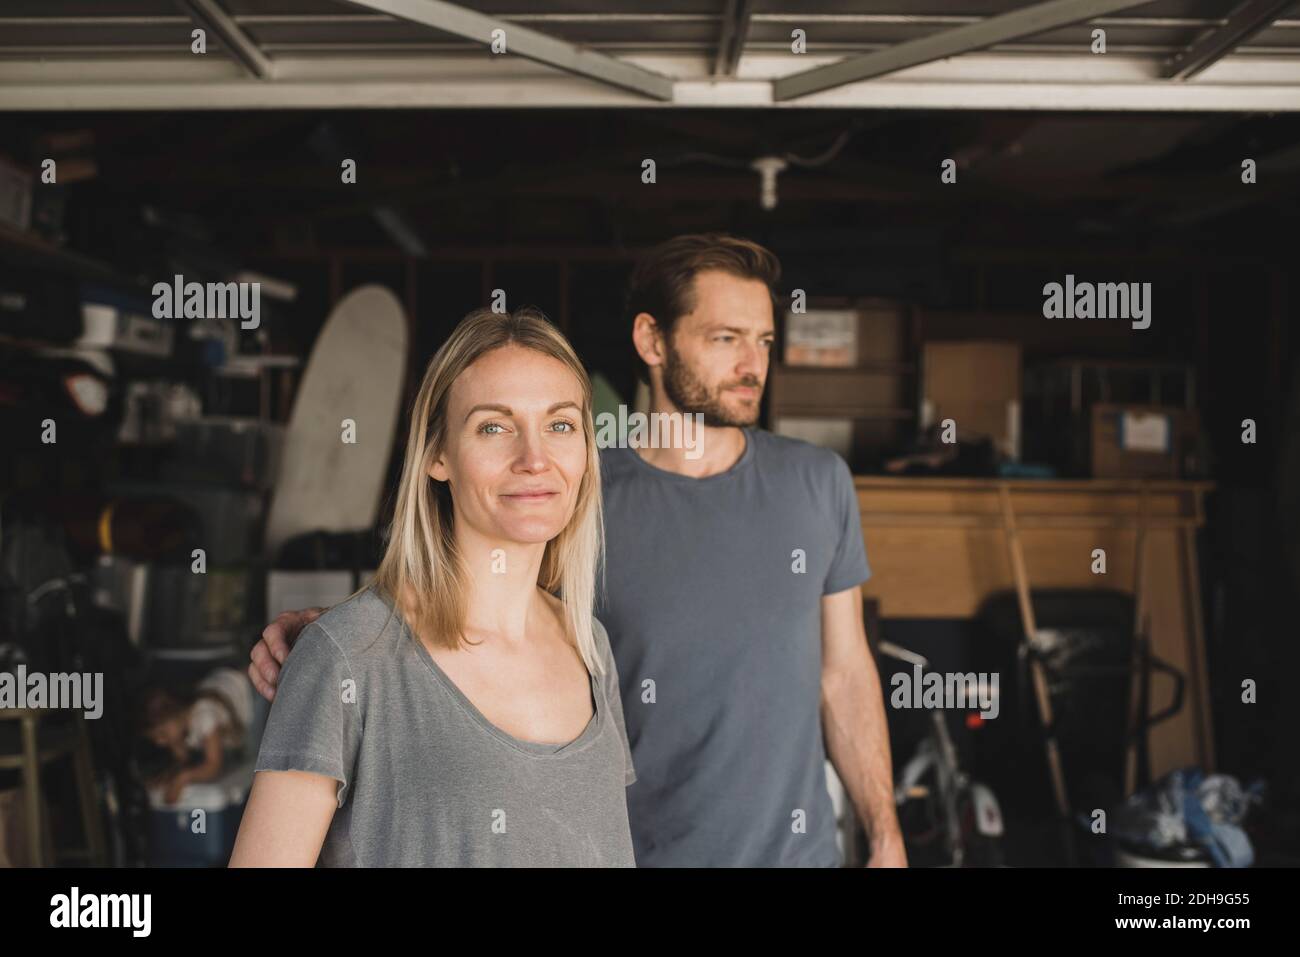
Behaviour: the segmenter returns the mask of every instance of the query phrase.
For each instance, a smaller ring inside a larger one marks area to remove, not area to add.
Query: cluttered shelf
[[[21,230],[0,219],[0,248],[8,258],[65,276],[102,281],[113,281],[132,288],[144,288],[138,280],[124,276],[120,270],[108,263],[51,242],[27,230]]]

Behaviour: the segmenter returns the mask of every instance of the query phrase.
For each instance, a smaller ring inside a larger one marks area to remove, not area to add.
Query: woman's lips
[[[556,492],[527,492],[525,493],[503,493],[501,497],[515,501],[524,502],[540,502],[548,500],[559,494]]]

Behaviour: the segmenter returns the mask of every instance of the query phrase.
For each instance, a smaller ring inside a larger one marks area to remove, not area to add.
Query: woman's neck
[[[488,539],[470,530],[457,530],[457,544],[467,576],[465,628],[467,635],[492,636],[514,641],[523,640],[529,631],[530,616],[545,606],[538,588],[538,578],[547,543],[525,544]]]

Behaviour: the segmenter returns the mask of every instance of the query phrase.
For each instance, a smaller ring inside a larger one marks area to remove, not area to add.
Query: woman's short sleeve
[[[323,626],[313,622],[303,631],[283,665],[254,770],[301,771],[319,774],[336,779],[338,805],[342,808],[354,771],[361,738],[360,692],[345,654]]]
[[[630,785],[637,780],[626,729],[619,678],[606,630],[599,620],[593,619],[595,638],[605,667],[600,681],[605,694],[606,706],[613,719],[625,753],[625,785]]]

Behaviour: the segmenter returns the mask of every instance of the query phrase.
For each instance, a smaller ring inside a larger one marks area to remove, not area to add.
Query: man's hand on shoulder
[[[269,701],[274,699],[275,687],[278,682],[280,668],[304,628],[318,618],[326,610],[320,607],[303,610],[283,612],[265,628],[259,641],[250,652],[251,663],[248,669],[250,680],[259,693]]]

